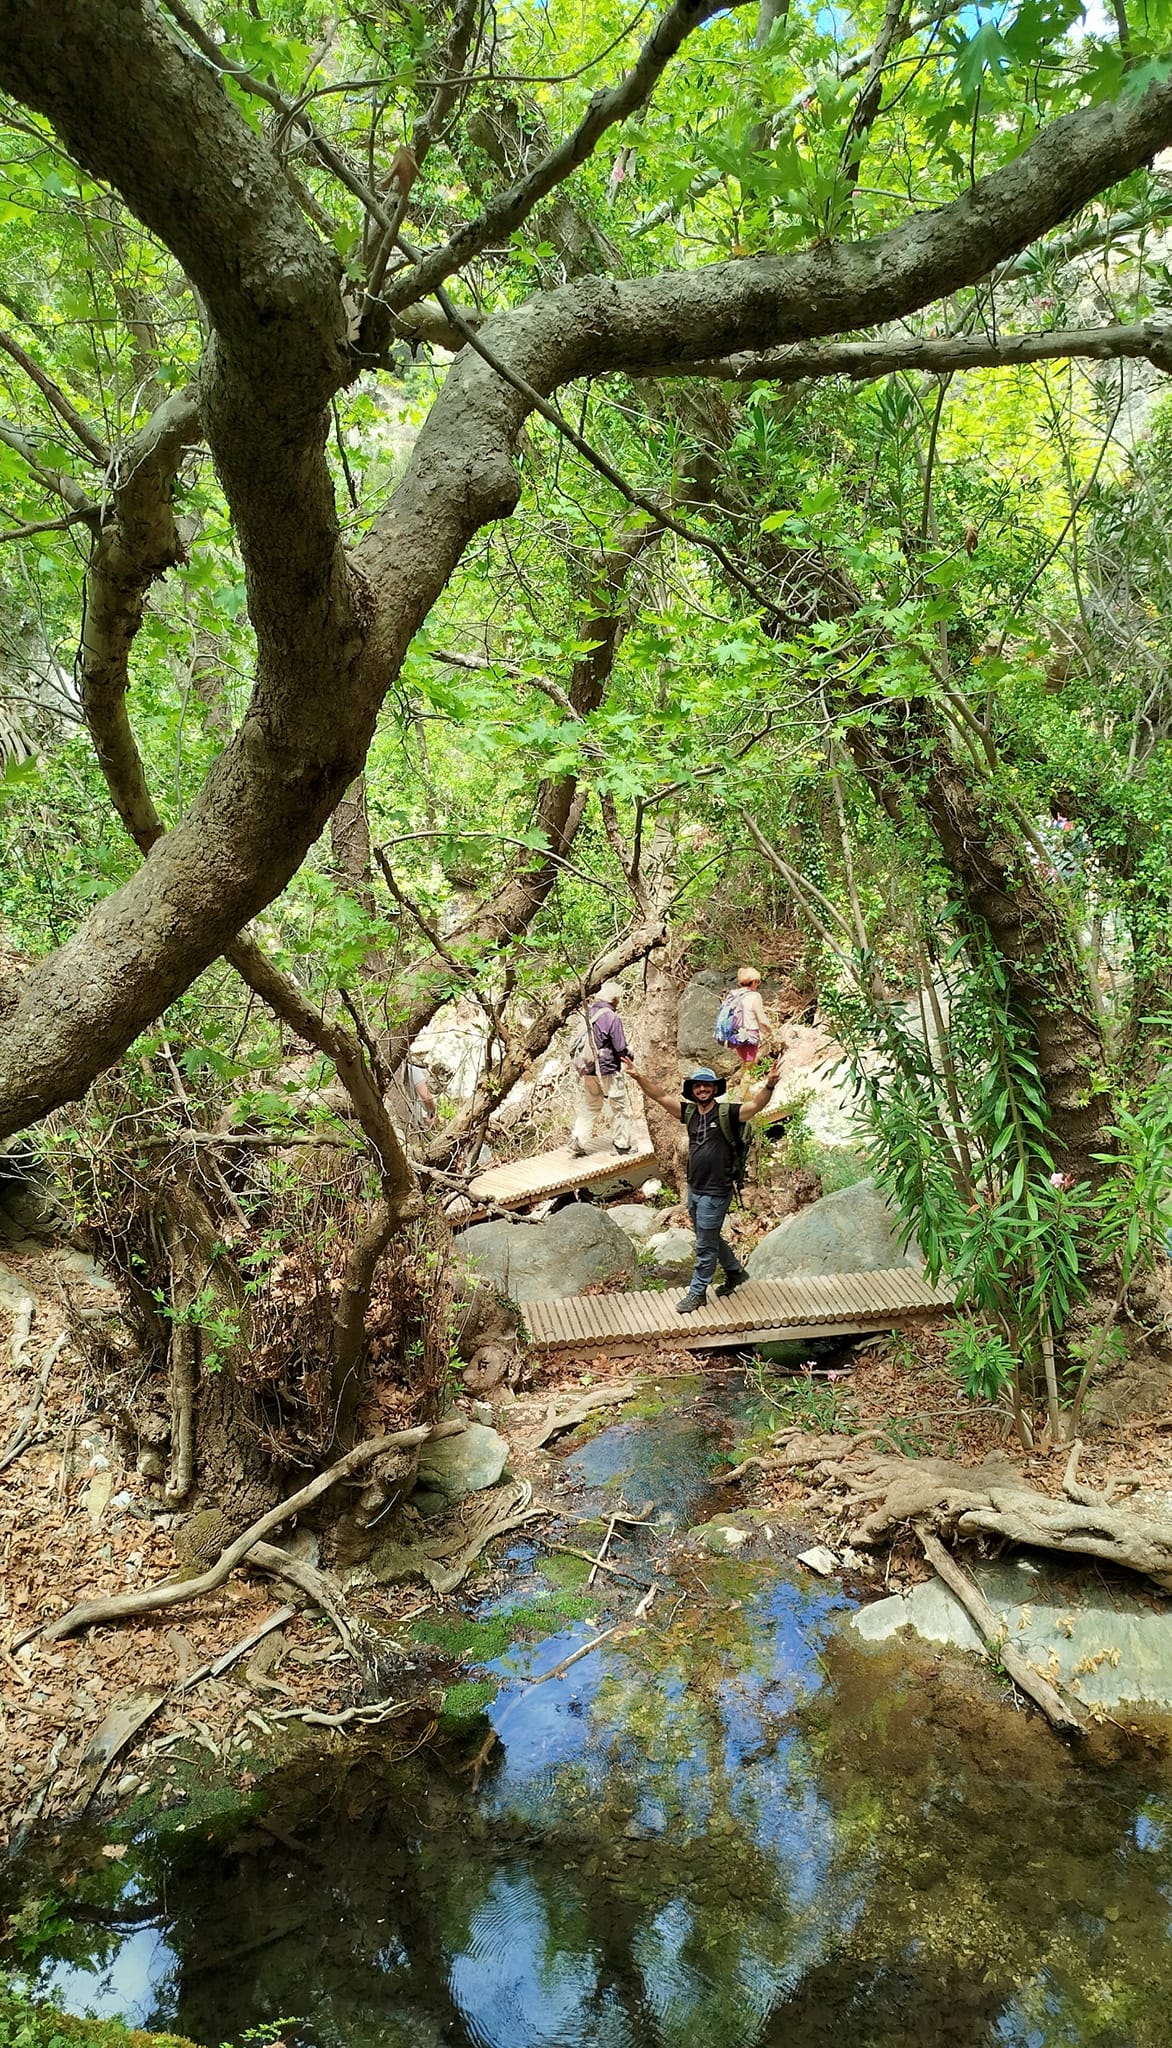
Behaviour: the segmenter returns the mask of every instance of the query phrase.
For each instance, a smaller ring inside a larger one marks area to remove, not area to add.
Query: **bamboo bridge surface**
[[[577,1155],[563,1147],[485,1170],[469,1183],[467,1193],[445,1206],[448,1221],[457,1226],[471,1223],[494,1208],[519,1209],[582,1186],[613,1179],[643,1179],[655,1166],[656,1156],[645,1126],[634,1126],[632,1149],[622,1154],[609,1147]]]
[[[684,1289],[591,1295],[529,1302],[522,1310],[533,1345],[552,1353],[587,1352],[623,1356],[666,1345],[679,1349],[733,1348],[755,1342],[873,1333],[909,1326],[938,1315],[954,1303],[953,1288],[946,1282],[934,1284],[912,1267],[819,1277],[748,1282],[723,1301],[710,1294],[707,1305],[684,1318],[675,1313]]]

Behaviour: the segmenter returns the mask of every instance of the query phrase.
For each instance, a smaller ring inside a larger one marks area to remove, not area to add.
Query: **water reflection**
[[[123,1866],[74,1858],[77,1898],[132,1896],[136,1882],[159,1904],[156,1926],[92,1932],[74,1922],[67,1952],[47,1941],[40,1983],[66,2004],[166,2023],[213,2045],[278,2017],[302,2016],[283,2036],[310,2048],[748,2048],[1167,2048],[1172,1821],[1168,1768],[1156,1749],[1124,1765],[1073,1759],[1035,1719],[1013,1714],[972,1670],[926,1650],[916,1670],[905,1646],[870,1650],[841,1631],[842,1593],[797,1584],[776,1567],[707,1558],[664,1588],[645,1625],[602,1641],[557,1678],[547,1676],[609,1624],[604,1612],[536,1642],[522,1639],[487,1668],[498,1687],[490,1712],[497,1739],[476,1792],[466,1767],[483,1727],[459,1751],[391,1766],[373,1749],[350,1749],[282,1783],[270,1815],[284,1842],[248,1826],[227,1846],[185,1838],[137,1844]]]

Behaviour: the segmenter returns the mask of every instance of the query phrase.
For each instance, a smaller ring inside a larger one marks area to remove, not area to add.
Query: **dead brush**
[[[376,1270],[367,1317],[367,1347],[372,1380],[394,1378],[410,1394],[414,1421],[431,1422],[441,1414],[458,1329],[460,1305],[448,1225],[431,1213],[393,1239]]]

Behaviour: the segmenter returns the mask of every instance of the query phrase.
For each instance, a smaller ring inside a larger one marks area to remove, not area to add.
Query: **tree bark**
[[[349,559],[341,545],[325,449],[329,398],[364,366],[349,344],[337,254],[306,222],[281,163],[230,101],[213,63],[180,45],[140,0],[10,0],[0,19],[0,85],[46,117],[80,165],[117,188],[137,217],[171,249],[200,293],[213,329],[199,375],[199,413],[239,537],[258,654],[249,712],[189,810],[124,887],[97,905],[75,935],[11,986],[0,1074],[0,1137],[78,1096],[286,884],[364,761],[379,707],[412,639],[475,531],[517,504],[516,436],[538,394],[585,374],[642,373],[842,332],[903,316],[981,277],[1172,142],[1172,79],[1055,120],[1012,161],[934,213],[917,215],[885,235],[655,277],[577,280],[494,317],[482,331],[506,376],[465,348],[457,358],[392,500]],[[506,228],[548,189],[543,171],[501,215]],[[650,87],[665,48],[651,37],[645,72]],[[437,253],[439,273],[448,273],[455,244]],[[669,37],[689,24],[677,8]]]
[[[1096,1155],[1107,1150],[1103,1128],[1113,1109],[1100,1021],[1068,919],[1030,857],[1025,838],[991,784],[980,786],[973,771],[959,763],[928,706],[914,703],[886,722],[851,727],[845,738],[855,764],[878,802],[899,822],[909,802],[924,812],[976,930],[987,933],[1005,970],[1009,992],[1018,1012],[1028,1019],[1036,1040],[1038,1066],[1056,1146],[1056,1167],[1097,1188],[1108,1168]]]

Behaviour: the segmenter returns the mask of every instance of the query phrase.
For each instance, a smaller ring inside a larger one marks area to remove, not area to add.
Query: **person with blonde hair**
[[[576,1158],[591,1150],[597,1117],[605,1102],[612,1111],[612,1148],[619,1154],[631,1150],[630,1117],[623,1060],[631,1055],[617,1006],[622,997],[621,985],[615,980],[607,980],[590,1003],[581,1036],[571,1055],[580,1086],[579,1103],[568,1146],[569,1153]]]
[[[770,1036],[772,1028],[760,991],[761,972],[753,966],[743,966],[738,971],[737,986],[725,996],[718,1012],[714,1032],[717,1043],[735,1052],[745,1068],[752,1065],[758,1057],[762,1041]]]

